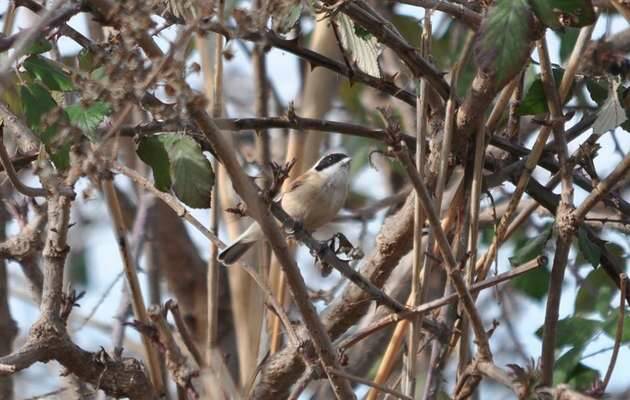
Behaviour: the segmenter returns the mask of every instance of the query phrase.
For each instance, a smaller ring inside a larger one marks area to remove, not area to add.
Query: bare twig
[[[481,22],[481,15],[465,6],[462,4],[455,4],[449,1],[437,0],[398,0],[399,3],[412,5],[425,8],[427,11],[434,10],[441,11],[465,23],[469,27],[474,30],[477,30]]]
[[[165,318],[165,310],[158,305],[151,305],[147,312],[153,327],[157,332],[155,338],[152,334],[151,340],[155,341],[157,346],[165,356],[165,365],[171,376],[177,385],[187,393],[190,393],[192,398],[198,398],[197,394],[192,383],[192,378],[198,376],[199,371],[189,367],[187,359],[182,353]],[[150,330],[149,326],[140,329],[144,336],[143,329]]]
[[[577,207],[573,213],[573,217],[577,220],[577,223],[584,220],[589,211],[617,184],[627,173],[630,168],[630,153],[624,157],[624,158],[605,179],[601,180],[581,204]]]
[[[183,318],[180,311],[179,306],[177,302],[169,298],[164,305],[165,309],[172,313],[175,324],[186,347],[193,357],[198,367],[203,367],[203,358],[200,351],[195,344]]]
[[[340,351],[343,351],[376,331],[403,320],[407,320],[411,318],[415,315],[423,314],[453,302],[458,299],[458,295],[454,293],[417,306],[410,310],[404,311],[400,313],[392,314],[379,320],[374,322],[367,327],[355,333],[339,345]],[[482,290],[493,287],[501,283],[512,279],[534,269],[542,267],[547,261],[545,257],[540,257],[536,259],[515,268],[510,271],[471,285],[470,290],[473,293],[477,293]]]
[[[627,286],[627,277],[625,273],[621,273],[620,276],[621,287],[620,292],[620,301],[617,325],[616,329],[614,346],[610,361],[602,385],[601,392],[605,392],[612,376],[623,337],[625,312],[625,301]]]
[[[378,389],[381,392],[390,394],[397,398],[408,400],[413,400],[413,398],[404,394],[400,392],[387,387],[383,385],[377,384],[367,379],[341,371],[333,370],[332,372],[337,375],[341,376],[355,382]]]

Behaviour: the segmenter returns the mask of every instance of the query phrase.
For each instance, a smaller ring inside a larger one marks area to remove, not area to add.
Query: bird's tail
[[[237,240],[232,244],[224,249],[219,253],[217,258],[222,264],[229,265],[233,264],[238,261],[242,255],[250,249],[256,242],[254,241],[249,241]]]

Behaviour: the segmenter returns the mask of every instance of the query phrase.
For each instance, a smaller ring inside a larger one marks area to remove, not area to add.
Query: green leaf
[[[392,17],[392,22],[397,29],[402,35],[408,43],[415,47],[420,47],[420,39],[422,32],[422,28],[419,20],[411,16],[402,14],[397,14]]]
[[[95,142],[99,139],[96,135],[96,129],[99,125],[110,112],[110,107],[108,103],[100,101],[97,101],[86,108],[80,103],[75,104],[68,106],[65,110],[69,117],[71,124],[82,130],[85,135],[92,141]]]
[[[584,346],[575,346],[569,350],[564,353],[561,357],[557,359],[554,366],[553,375],[553,380],[554,384],[558,384],[565,383],[569,380],[572,373],[580,362],[584,348]]]
[[[140,139],[137,149],[137,153],[141,160],[150,166],[152,169],[155,182],[155,187],[159,190],[165,192],[169,191],[171,186],[170,165],[169,156],[162,140],[160,140],[161,135],[155,135],[157,136],[144,137]]]
[[[602,321],[573,316],[558,321],[557,327],[556,344],[556,350],[567,346],[581,347],[591,340],[594,335],[602,328]],[[536,335],[540,338],[542,338],[544,325],[536,331]]]
[[[69,91],[74,89],[70,77],[60,68],[51,61],[39,55],[30,55],[23,63],[25,69],[35,77],[41,80],[49,89],[59,91]]]
[[[161,134],[153,136],[142,138],[137,149],[138,154],[143,161],[152,167],[156,186],[161,191],[173,190],[179,199],[187,205],[194,208],[209,208],[211,192],[214,182],[214,174],[210,164],[203,154],[200,145],[191,137],[179,134]]]
[[[567,28],[562,32],[557,32],[560,38],[560,46],[559,53],[561,61],[564,62],[568,59],[575,46],[579,32],[579,29],[573,28]]]
[[[610,338],[614,339],[616,335],[617,324],[619,319],[618,309],[614,308],[616,309],[611,309],[610,315],[607,319],[604,326],[604,331]],[[630,342],[630,311],[626,308],[624,317],[623,322],[623,332],[621,340],[622,343]]]
[[[592,388],[595,382],[600,379],[600,374],[598,370],[591,368],[580,362],[571,370],[567,376],[567,383],[578,391],[585,391]]]
[[[523,293],[525,295],[535,300],[540,301],[546,297],[547,293],[548,284],[550,277],[550,273],[547,267],[539,267],[515,278],[511,280],[512,287]]]
[[[178,198],[192,208],[209,208],[212,189],[214,182],[214,175],[210,164],[203,154],[201,148],[198,143],[188,136],[182,135],[173,141],[169,153],[173,178],[173,189]]]
[[[595,20],[595,14],[591,0],[530,0],[530,3],[538,18],[547,26],[556,29],[567,27],[582,27],[592,24]]]
[[[588,235],[585,229],[579,227],[578,232],[578,247],[581,253],[585,259],[589,261],[591,265],[595,268],[599,267],[601,253],[600,248],[588,238]]]
[[[532,20],[532,15],[526,0],[497,0],[489,10],[480,27],[475,48],[475,59],[480,69],[488,74],[496,73],[497,87],[501,87],[505,82],[513,77],[522,67],[523,62],[530,52],[529,42],[533,27]]]
[[[542,255],[546,244],[551,237],[552,229],[553,225],[550,225],[543,230],[540,234],[527,240],[524,245],[520,246],[514,253],[512,257],[509,257],[509,261],[512,266],[517,266],[534,259],[537,257]]]
[[[616,291],[616,287],[603,268],[597,268],[590,272],[581,284],[576,296],[575,305],[575,312],[578,314],[586,314],[597,311],[605,315],[609,310],[613,296]]]
[[[588,91],[591,98],[598,106],[602,106],[605,102],[608,97],[608,85],[603,85],[597,80],[590,78],[586,78],[586,86]]]
[[[546,113],[548,112],[548,105],[540,73],[539,73],[529,87],[525,96],[521,102],[517,110],[519,115],[534,115]],[[552,69],[556,86],[558,89],[564,73],[564,69],[556,69]]]
[[[53,48],[52,47],[51,43],[47,40],[40,38],[38,38],[33,41],[27,48],[25,52],[25,54],[39,54],[44,53],[51,50]]]
[[[88,264],[87,253],[85,248],[81,248],[77,249],[73,248],[73,251],[70,252],[69,261],[69,279],[73,286],[82,286],[84,287],[88,285],[88,280],[89,276],[88,271]]]
[[[27,123],[35,132],[39,134],[43,141],[46,142],[45,138],[40,129],[42,125],[42,117],[57,107],[57,104],[50,94],[48,90],[38,83],[31,83],[31,84],[20,86],[20,94]]]
[[[624,123],[628,119],[625,110],[621,104],[618,97],[617,89],[615,86],[614,90],[610,91],[609,95],[606,101],[599,110],[597,118],[593,125],[593,133],[599,135],[603,134],[614,129]]]
[[[349,17],[341,13],[336,16],[335,22],[338,27],[341,43],[343,48],[348,54],[352,63],[360,70],[370,75],[381,78],[381,71],[378,60],[382,50],[382,46],[375,37],[370,34],[361,27],[355,24]]]

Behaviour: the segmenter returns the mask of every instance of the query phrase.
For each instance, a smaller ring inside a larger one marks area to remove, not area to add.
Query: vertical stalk
[[[411,292],[409,304],[414,307],[422,302],[421,293],[421,273],[423,253],[422,238],[422,231],[425,219],[421,203],[416,195],[414,207],[413,256]],[[415,162],[419,177],[424,180],[424,172],[426,145],[427,115],[427,83],[425,79],[420,78],[417,83],[416,112],[416,143]],[[411,320],[408,335],[408,345],[407,362],[404,366],[403,374],[404,382],[403,389],[407,396],[414,397],[416,386],[417,355],[420,336],[422,315]],[[430,53],[431,37],[431,13],[425,9],[423,28],[421,40],[422,53],[425,57]]]
[[[219,294],[219,264],[217,258],[219,248],[216,243],[211,241],[207,273],[207,294],[208,298],[207,311],[207,318],[208,322],[206,351],[205,355],[206,365],[210,365],[212,353],[217,345]],[[218,118],[222,116],[223,106],[223,59],[222,55],[223,49],[223,38],[220,34],[215,34],[214,57],[214,62],[211,111],[212,118]],[[218,188],[218,180],[215,180],[210,202],[211,209],[210,214],[210,229],[213,234],[218,235],[219,213]],[[223,23],[224,17],[224,0],[219,0],[216,5],[217,7],[217,15],[219,23]],[[218,163],[214,159],[212,165],[214,171],[217,171]]]

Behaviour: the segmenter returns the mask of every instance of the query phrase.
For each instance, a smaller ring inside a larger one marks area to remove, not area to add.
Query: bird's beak
[[[342,160],[343,165],[349,165],[351,163],[352,159],[349,157],[346,158]]]

